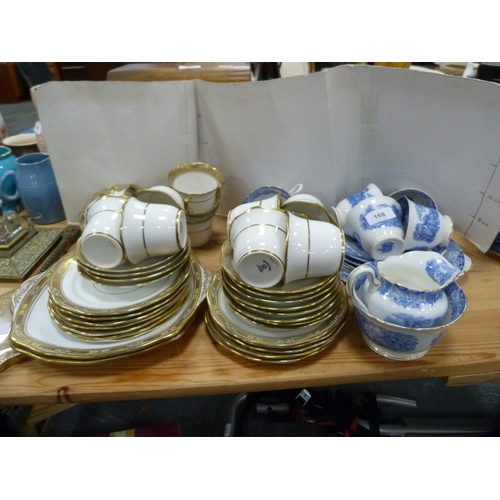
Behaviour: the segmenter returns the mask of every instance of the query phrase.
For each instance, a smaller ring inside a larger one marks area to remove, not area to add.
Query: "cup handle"
[[[303,184],[299,183],[292,187],[288,192],[290,196],[297,194],[301,192],[303,188]]]
[[[360,275],[367,274],[370,282],[369,291],[372,292],[376,290],[380,284],[380,282],[376,275],[375,271],[371,267],[367,266],[361,266],[356,268],[350,273],[346,284],[347,286],[348,293],[351,298],[356,300],[356,304],[358,305],[368,313],[369,312],[365,304],[358,297],[354,288],[355,283]]]
[[[10,170],[6,172],[0,177],[0,196],[6,201],[15,201],[19,199],[19,193],[17,187],[15,193],[12,195],[8,195],[8,194],[4,192],[4,188],[3,187],[5,182],[9,177],[14,176],[17,183],[17,172],[14,170]]]

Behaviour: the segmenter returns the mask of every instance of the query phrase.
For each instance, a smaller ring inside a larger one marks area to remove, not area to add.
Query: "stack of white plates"
[[[252,287],[240,279],[232,264],[232,249],[227,241],[222,248],[221,263],[222,269],[215,277],[208,290],[207,299],[208,308],[206,312],[205,319],[209,332],[219,344],[233,352],[249,359],[280,363],[297,361],[322,351],[335,339],[346,319],[348,309],[346,289],[338,273],[322,278],[313,278],[294,281],[287,284],[264,289]]]
[[[18,301],[10,336],[13,347],[17,350],[46,361],[73,362],[94,362],[133,354],[161,343],[177,340],[183,334],[204,298],[211,276],[191,254],[186,264],[164,278],[147,283],[125,287],[108,286],[95,283],[80,274],[76,255],[68,255],[32,285]]]
[[[151,283],[165,278],[188,266],[191,248],[189,242],[184,249],[171,255],[149,258],[136,264],[125,262],[116,267],[107,269],[102,268],[95,266],[87,261],[81,252],[79,240],[76,246],[76,257],[78,264],[78,271],[83,277],[97,284],[114,287],[126,287]]]

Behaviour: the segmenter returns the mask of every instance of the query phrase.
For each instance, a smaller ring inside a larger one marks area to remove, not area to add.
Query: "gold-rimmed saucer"
[[[123,317],[114,321],[100,321],[99,319],[87,318],[87,320],[83,320],[71,316],[60,310],[49,299],[48,304],[48,310],[51,317],[65,332],[87,338],[110,337],[117,338],[128,335],[142,333],[153,328],[159,324],[163,323],[176,313],[182,305],[187,297],[189,291],[189,287],[185,287],[185,289],[172,300],[165,303],[155,311],[133,317],[135,318]]]
[[[162,273],[173,272],[189,260],[191,248],[189,242],[184,249],[171,255],[166,256],[149,258],[135,265],[127,262],[121,264],[115,268],[105,269],[93,265],[87,261],[81,251],[79,239],[76,246],[76,255],[79,265],[84,271],[97,279],[128,281],[142,281],[152,279]]]
[[[135,286],[127,288],[111,287],[96,284],[81,276],[77,269],[78,264],[76,258],[70,255],[61,261],[52,275],[48,287],[48,291],[52,300],[58,307],[83,316],[114,316],[142,310],[163,300],[173,295],[184,280],[186,280],[193,267],[193,256],[190,264],[183,273],[175,273],[161,280],[141,286]]]
[[[221,256],[221,267],[229,276],[236,285],[247,294],[265,299],[278,300],[288,300],[299,297],[303,298],[311,295],[315,295],[328,288],[334,281],[339,279],[339,273],[320,278],[308,278],[294,281],[284,284],[264,289],[250,286],[240,278],[233,265],[232,260],[232,248],[228,240],[222,245]]]
[[[329,336],[334,329],[345,320],[348,308],[347,295],[344,284],[341,289],[343,298],[337,308],[329,313],[325,319],[315,324],[302,327],[273,327],[258,325],[238,315],[232,308],[224,289],[220,273],[214,276],[207,292],[207,305],[214,323],[229,336],[234,337],[248,344],[260,347],[274,347],[279,348],[285,346],[289,348],[303,346],[323,339]]]
[[[205,320],[209,333],[216,342],[224,348],[241,357],[254,361],[270,363],[277,363],[281,364],[297,362],[310,357],[321,352],[329,346],[337,336],[344,324],[345,320],[329,333],[331,334],[322,341],[310,346],[294,349],[270,350],[253,346],[229,337],[224,333],[212,319],[209,309],[205,314]]]

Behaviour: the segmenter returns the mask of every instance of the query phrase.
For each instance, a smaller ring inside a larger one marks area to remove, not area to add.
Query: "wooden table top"
[[[0,374],[0,404],[29,405],[43,403],[70,403],[187,396],[312,387],[372,381],[383,381],[413,378],[440,377],[450,384],[472,383],[500,379],[500,258],[482,253],[471,243],[459,234],[455,234],[454,239],[472,260],[473,268],[458,280],[468,300],[467,310],[462,318],[448,330],[444,338],[421,359],[407,362],[388,360],[371,351],[363,341],[351,307],[347,322],[334,342],[323,352],[299,362],[282,365],[261,363],[244,359],[216,344],[208,334],[203,321],[203,306],[185,334],[178,340],[132,356],[89,365],[57,364],[29,358],[10,367]],[[226,239],[225,218],[215,217],[213,240],[204,247],[193,250],[208,271],[215,273],[220,269],[220,247]],[[16,288],[17,284],[0,284],[0,293]]]

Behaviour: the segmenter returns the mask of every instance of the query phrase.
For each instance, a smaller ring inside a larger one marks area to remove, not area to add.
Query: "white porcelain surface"
[[[112,268],[117,266],[124,260],[124,252],[120,236],[120,227],[122,223],[122,217],[121,213],[109,211],[103,211],[95,214],[88,222],[82,233],[81,240],[81,252],[88,261],[95,266],[102,268]]]
[[[408,197],[402,197],[397,199],[402,209],[402,222],[405,233],[405,251],[420,249],[432,249],[439,246],[447,246],[451,238],[453,228],[453,224],[450,217],[442,214],[436,209],[418,204],[414,202]]]
[[[422,190],[415,188],[404,188],[392,192],[389,196],[397,200],[399,198],[406,196],[414,202],[419,204],[425,206],[438,210],[436,201],[426,192]]]
[[[444,289],[458,277],[460,270],[451,265],[444,257],[437,253],[429,251],[412,251],[399,256],[389,257],[383,261],[365,264],[353,270],[350,279],[354,282],[359,276],[364,276],[364,282],[360,279],[357,287],[363,289],[364,301],[368,312],[380,320],[401,326],[416,328],[424,328],[433,327],[441,323],[448,309],[448,301]]]
[[[228,226],[228,231],[229,241],[233,244],[237,236],[245,229],[249,227],[261,224],[279,228],[286,233],[287,227],[287,213],[283,210],[258,207],[253,207],[248,210],[233,220]]]
[[[145,349],[181,333],[199,305],[205,297],[206,290],[211,280],[211,275],[200,266],[197,261],[190,275],[190,288],[189,295],[180,309],[162,325],[132,339],[107,341],[86,341],[69,334],[60,329],[50,317],[47,307],[49,295],[47,286],[43,286],[40,290],[31,289],[22,299],[22,304],[26,304],[27,308],[26,312],[19,324],[14,324],[12,333],[16,341],[28,349],[33,346],[40,352],[47,356],[56,356],[61,359],[86,362],[114,356],[125,355]]]
[[[367,198],[376,196],[378,197],[383,195],[382,191],[374,184],[370,183],[362,190],[340,201],[336,206],[336,211],[338,215],[341,227],[345,226],[347,216],[351,209],[355,206],[361,201]]]
[[[271,208],[275,209],[280,208],[281,204],[281,195],[275,195],[268,198],[263,199],[258,201],[246,203],[239,205],[233,209],[228,212],[227,222],[229,226],[233,220],[247,211],[251,208],[256,207]]]
[[[187,239],[187,223],[184,211],[175,206],[151,203],[147,205],[145,213],[144,228],[144,243],[147,254],[151,257],[156,256],[173,254],[186,247]]]
[[[308,220],[302,217],[289,213],[288,218],[288,241],[286,263],[286,269],[284,279],[285,283],[306,278],[308,277],[309,263],[309,227]]]
[[[233,262],[236,270],[243,281],[250,285],[262,288],[272,287],[281,281],[283,277],[286,255],[286,232],[276,226],[260,224],[248,227],[239,232],[233,243]]]
[[[184,202],[181,195],[173,188],[167,186],[157,185],[159,186],[154,186],[147,189],[138,191],[135,196],[138,200],[146,203],[163,204],[176,206],[181,209],[184,209]]]
[[[310,243],[310,251],[308,277],[319,277],[332,275],[339,271],[342,265],[344,250],[344,242],[343,231],[336,226],[330,223],[312,220],[309,221]]]
[[[116,310],[117,312],[121,309],[126,310],[131,307],[137,307],[150,301],[174,284],[178,277],[180,270],[158,281],[141,286],[129,287],[126,288],[98,285],[83,277],[78,271],[77,261],[73,265],[69,266],[62,279],[59,291],[65,298],[69,302],[78,308],[93,310],[97,313],[100,311]]]
[[[408,361],[418,359],[425,355],[429,349],[436,345],[443,337],[449,327],[461,318],[466,309],[466,298],[461,288],[456,283],[452,283],[444,290],[449,306],[442,321],[434,327],[422,328],[411,328],[392,324],[382,320],[369,313],[367,309],[365,291],[363,286],[364,280],[362,275],[351,273],[347,279],[347,287],[353,303],[357,320],[360,327],[363,340],[373,351],[386,358],[401,361]]]
[[[194,171],[187,171],[176,176],[172,182],[172,187],[181,194],[184,200],[185,208],[188,214],[203,214],[212,211],[218,204],[220,200],[220,190],[221,188],[219,180],[208,172],[192,170]]]
[[[336,214],[325,207],[319,199],[311,195],[303,193],[292,196],[282,204],[282,208],[298,215],[301,215],[313,220],[317,220],[330,223],[339,224]]]
[[[140,201],[132,197],[124,206],[123,215],[123,221],[121,231],[121,237],[127,259],[134,265],[149,257],[145,247],[144,238],[144,226],[146,215],[146,211],[148,204]]]
[[[108,211],[121,212],[125,203],[129,199],[125,197],[115,196],[105,196],[98,198],[89,204],[86,213],[86,223],[97,213],[103,211]]]
[[[307,278],[328,276],[338,272],[342,264],[344,251],[344,240],[342,230],[330,223],[306,219],[289,213],[287,258],[286,265],[285,282]]]
[[[345,233],[358,241],[365,252],[369,254],[373,260],[381,260],[390,256],[402,254],[405,248],[404,239],[404,232],[401,221],[401,207],[393,198],[382,196],[368,197],[361,201],[350,210],[344,226]]]

